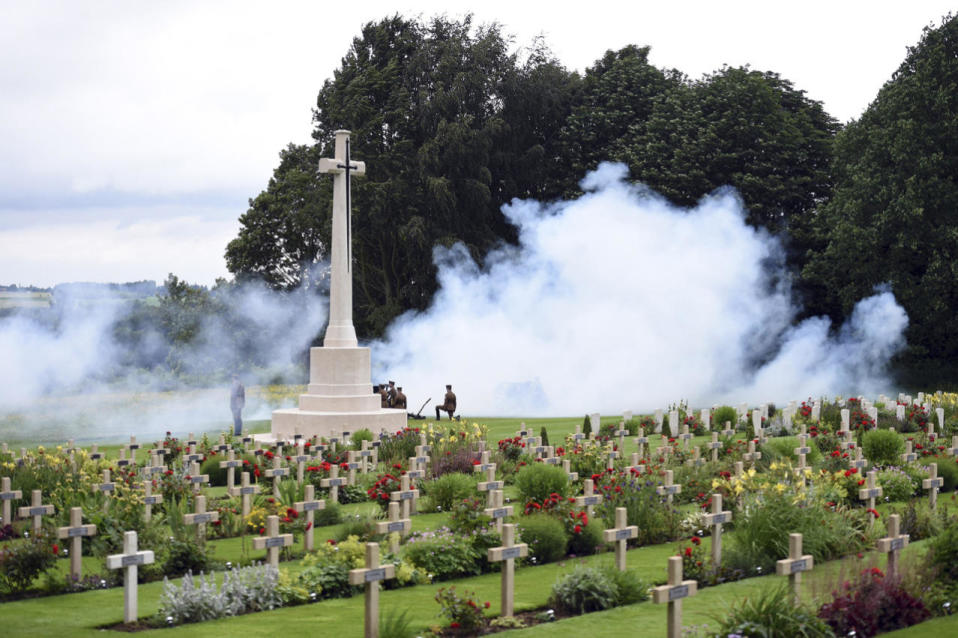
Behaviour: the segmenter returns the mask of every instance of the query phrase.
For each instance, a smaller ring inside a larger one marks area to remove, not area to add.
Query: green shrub
[[[954,491],[958,485],[958,464],[954,459],[947,457],[940,457],[936,459],[938,469],[938,476],[943,479],[942,491]]]
[[[375,533],[375,522],[369,518],[349,516],[344,522],[341,528],[334,534],[334,539],[338,542],[348,539],[350,536],[354,536],[363,541],[368,541]]]
[[[56,558],[51,541],[42,535],[38,537],[4,542],[0,549],[0,590],[5,590],[9,592],[21,592],[28,588],[36,577],[54,566]]]
[[[765,638],[773,636],[777,638],[833,638],[834,634],[827,624],[817,617],[816,613],[804,605],[796,605],[792,589],[786,585],[772,588],[764,588],[757,595],[747,597],[732,605],[725,615],[714,617],[719,626],[719,631],[712,634],[715,638],[735,635],[744,638]]]
[[[591,419],[587,413],[584,418],[581,430],[582,430],[582,433],[587,435],[593,431],[592,428]]]
[[[314,523],[315,527],[319,527],[339,524],[341,521],[341,509],[340,504],[327,500],[325,508],[314,512]]]
[[[255,611],[269,610],[283,606],[283,601],[277,590],[279,571],[270,565],[262,565],[230,570],[224,574],[222,586],[218,586],[214,575],[194,577],[191,572],[187,574],[178,586],[165,578],[156,622],[168,623],[170,618],[174,624],[205,621]]]
[[[422,483],[421,488],[428,501],[420,509],[424,511],[450,511],[458,503],[473,496],[476,492],[476,478],[472,475],[467,475],[460,472],[452,472],[443,475],[433,480]]]
[[[549,600],[549,604],[560,610],[573,614],[580,614],[604,610],[612,607],[616,599],[616,587],[614,582],[601,570],[595,567],[580,565],[553,585]]]
[[[862,551],[867,541],[868,515],[863,509],[833,511],[814,501],[794,503],[795,495],[789,492],[779,493],[767,491],[746,496],[740,509],[735,515],[735,530],[729,537],[729,544],[723,558],[726,567],[742,570],[750,576],[759,568],[765,573],[770,573],[777,560],[787,556],[789,533],[803,533],[803,549],[819,562]]]
[[[533,463],[522,468],[516,477],[516,484],[519,490],[522,502],[526,503],[533,500],[538,502],[545,501],[551,494],[555,493],[565,497],[569,488],[569,480],[561,467],[542,463]]]
[[[649,591],[650,587],[648,583],[642,580],[638,571],[632,570],[621,571],[610,566],[603,568],[616,587],[616,594],[615,601],[613,606],[620,606],[632,604],[647,600],[650,596]]]
[[[407,608],[400,610],[395,607],[391,607],[386,615],[380,610],[379,633],[379,638],[415,638],[419,632],[414,629],[412,625],[412,619],[408,617],[409,609]]]
[[[876,429],[864,433],[862,443],[864,456],[874,465],[896,465],[900,463],[900,456],[904,453],[905,447],[903,439],[893,430]]]
[[[784,437],[770,438],[762,448],[763,456],[762,460],[766,460],[767,456],[772,457],[767,459],[770,462],[781,459],[797,464],[798,458],[794,451],[799,445],[798,437],[788,436]],[[806,464],[810,466],[815,465],[821,461],[822,457],[821,451],[815,446],[808,446],[810,453],[806,455]]]
[[[569,539],[567,550],[569,554],[578,556],[594,554],[599,546],[603,543],[603,527],[598,520],[593,520],[584,526],[580,526],[580,533],[573,533]]]
[[[355,449],[361,449],[362,441],[367,441],[371,442],[375,439],[373,434],[368,428],[361,428],[350,435],[350,440]]]
[[[189,572],[203,572],[210,571],[213,565],[212,552],[212,545],[200,544],[194,539],[187,536],[182,538],[170,537],[159,551],[163,575],[173,577],[180,576]]]
[[[940,506],[932,512],[925,501],[916,504],[915,500],[910,500],[903,506],[894,507],[889,510],[889,514],[897,513],[901,516],[900,533],[909,535],[912,542],[936,536],[949,524],[956,520],[955,515],[949,515],[946,507]]]
[[[893,502],[909,500],[915,492],[919,484],[906,472],[897,468],[886,468],[877,472],[877,481],[881,486],[883,490],[883,495],[887,500]]]
[[[899,578],[887,578],[877,567],[863,570],[857,581],[845,581],[838,590],[833,592],[833,599],[820,608],[818,614],[833,630],[837,636],[857,635],[865,638],[907,627],[924,621],[931,615],[921,600],[907,591]]]
[[[349,584],[348,574],[350,567],[341,561],[325,561],[311,566],[297,574],[297,583],[311,592],[316,593],[324,599],[337,598],[346,598],[352,596],[355,588]]]
[[[724,405],[715,409],[712,414],[712,428],[718,430],[724,429],[724,425],[727,420],[730,424],[730,427],[734,429],[738,422],[738,413],[734,407]]]
[[[925,559],[926,564],[936,575],[936,580],[940,581],[947,587],[951,588],[958,584],[958,522],[950,521],[943,531],[929,541]]]
[[[550,446],[548,434],[546,427],[543,425],[540,430],[541,446]]]
[[[528,544],[530,557],[538,563],[552,562],[560,559],[566,555],[566,549],[568,541],[564,524],[554,517],[547,514],[534,514],[521,517],[519,524],[520,537],[523,542]]]
[[[482,557],[472,543],[464,542],[460,536],[446,532],[437,531],[414,536],[403,546],[403,557],[416,566],[433,575],[435,580],[441,580],[481,574]]]

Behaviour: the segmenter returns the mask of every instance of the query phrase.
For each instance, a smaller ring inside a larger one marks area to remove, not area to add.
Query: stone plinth
[[[310,381],[305,394],[299,396],[299,407],[274,411],[272,417],[272,436],[277,439],[290,439],[294,434],[328,436],[331,432],[354,431],[366,428],[377,434],[383,428],[392,433],[406,426],[408,414],[402,409],[381,409],[381,395],[372,393],[370,357],[370,349],[361,347],[317,347],[310,350]]]

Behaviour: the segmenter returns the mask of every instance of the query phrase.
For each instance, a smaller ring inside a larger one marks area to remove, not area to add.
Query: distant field
[[[51,293],[45,292],[22,292],[0,291],[0,309],[7,308],[47,308],[51,306],[52,301],[52,297]]]

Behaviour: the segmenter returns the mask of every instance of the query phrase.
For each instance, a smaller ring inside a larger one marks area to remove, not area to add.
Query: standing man
[[[395,407],[396,391],[396,386],[394,381],[390,380],[388,383],[388,389],[387,393],[388,401],[388,407]]]
[[[379,391],[381,398],[381,408],[385,409],[389,407],[389,399],[387,389],[387,383],[382,383],[379,387]]]
[[[232,412],[234,423],[234,435],[239,436],[242,432],[242,411],[245,406],[245,389],[238,377],[235,373],[232,377],[232,382],[230,394],[230,407]]]
[[[436,419],[437,421],[441,420],[440,412],[445,410],[448,414],[451,421],[457,406],[457,401],[456,396],[452,391],[452,386],[448,383],[446,386],[446,391],[443,405],[436,405]]]
[[[407,410],[407,397],[403,392],[401,386],[397,388],[397,392],[395,396],[392,408]]]

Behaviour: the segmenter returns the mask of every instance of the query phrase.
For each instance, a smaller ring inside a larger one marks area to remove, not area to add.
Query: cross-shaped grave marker
[[[905,463],[909,463],[917,461],[917,454],[913,451],[912,440],[906,440],[906,452],[900,456],[904,464]]]
[[[923,480],[922,485],[923,489],[929,490],[929,506],[932,511],[936,511],[937,501],[937,495],[939,490],[943,485],[943,478],[939,477],[937,473],[938,467],[937,463],[932,463],[928,466],[929,474],[929,478]]]
[[[488,462],[489,457],[489,453],[485,451],[481,455],[481,462],[473,467],[475,472],[485,472],[487,480],[478,482],[477,487],[478,491],[487,493],[487,503],[491,508],[492,492],[503,488],[503,481],[495,481],[496,464]]]
[[[627,521],[627,509],[623,507],[617,507],[615,511],[615,527],[603,531],[604,539],[606,543],[616,542],[615,557],[615,562],[616,568],[620,571],[626,571],[626,548],[627,540],[637,538],[638,534],[638,526],[628,526]]]
[[[361,448],[358,453],[358,455],[362,462],[361,471],[363,474],[367,474],[370,470],[370,466],[375,467],[378,463],[378,453],[375,448],[370,449],[368,440],[363,440],[361,443]]]
[[[887,531],[887,536],[878,540],[877,545],[878,551],[887,555],[887,562],[886,571],[888,576],[892,577],[896,575],[898,571],[899,554],[902,549],[908,545],[909,539],[909,534],[900,534],[900,516],[897,514],[892,514],[888,516]]]
[[[155,559],[153,551],[149,550],[138,551],[137,542],[137,532],[133,531],[124,532],[123,553],[107,556],[106,563],[108,569],[125,569],[124,580],[124,623],[131,623],[137,620],[138,613],[137,590],[137,578],[138,566],[153,563]]]
[[[231,496],[239,495],[241,498],[241,507],[242,515],[244,519],[248,518],[251,510],[251,495],[259,493],[259,485],[250,485],[250,476],[249,472],[241,472],[241,487],[233,489],[230,493]]]
[[[395,566],[391,564],[380,566],[379,544],[375,543],[366,543],[365,568],[349,570],[349,582],[353,585],[365,585],[365,605],[364,638],[378,638],[379,632],[378,626],[379,618],[379,581],[395,578]]]
[[[396,537],[390,537],[390,551],[394,554],[398,554],[399,548],[399,539],[408,534],[411,530],[411,518],[400,518],[400,504],[394,501],[389,503],[388,508],[388,520],[382,521],[376,523],[376,532],[379,534],[388,534],[397,533]]]
[[[400,502],[402,518],[409,518],[410,514],[410,504],[414,504],[420,495],[418,489],[411,488],[408,473],[400,476],[400,490],[394,491],[390,493],[390,500]]]
[[[570,482],[575,482],[578,478],[578,473],[571,470],[571,461],[567,459],[562,459],[562,466],[563,470],[566,474]]]
[[[528,545],[524,543],[515,543],[516,524],[507,524],[502,527],[502,533],[503,546],[488,549],[488,562],[503,562],[501,581],[501,615],[505,617],[512,617],[514,612],[514,601],[515,559],[528,556]]]
[[[312,552],[314,544],[314,515],[316,511],[321,510],[325,508],[325,501],[315,499],[315,487],[311,484],[307,484],[304,489],[304,500],[299,502],[294,503],[294,508],[298,513],[306,512],[306,529],[304,533],[304,549]]]
[[[82,537],[97,535],[96,526],[92,524],[82,525],[82,507],[71,507],[70,512],[70,525],[57,528],[57,535],[59,539],[71,538],[70,557],[70,576],[75,581],[79,581],[82,577]]]
[[[721,493],[714,493],[712,496],[712,513],[705,516],[706,525],[711,526],[712,544],[712,555],[713,565],[717,567],[721,565],[722,543],[722,525],[731,521],[732,517],[732,511],[722,511],[723,503],[723,499]]]
[[[282,452],[281,446],[273,456],[273,467],[264,472],[265,477],[273,479],[273,494],[274,498],[280,498],[280,492],[279,488],[282,478],[288,475],[289,469],[281,466]],[[338,473],[338,466],[333,465],[337,468]]]
[[[867,465],[867,460],[863,456],[861,447],[855,447],[855,455],[853,459],[849,463],[849,467],[857,469],[863,473],[864,469]]]
[[[586,508],[588,518],[591,520],[593,516],[593,510],[594,506],[602,503],[603,499],[602,495],[594,494],[594,483],[592,479],[585,479],[583,482],[583,495],[576,497],[576,502],[577,506]]]
[[[839,443],[839,447],[844,450],[850,450],[855,447],[854,436],[852,431],[848,430],[840,434],[844,437]]]
[[[338,494],[339,486],[346,485],[346,479],[338,476],[339,472],[339,466],[335,464],[332,464],[329,471],[330,474],[328,478],[321,479],[320,483],[321,487],[328,488],[330,501],[338,504]]]
[[[800,600],[801,573],[805,571],[810,571],[813,567],[813,557],[810,555],[802,555],[802,534],[798,533],[791,533],[789,536],[789,558],[778,560],[776,564],[776,571],[778,575],[788,575],[790,584],[793,590],[796,603]]]
[[[711,460],[713,463],[718,461],[718,456],[719,450],[723,447],[723,443],[718,440],[718,432],[711,432],[711,441],[706,444],[707,449],[711,449]]]
[[[658,494],[666,496],[668,504],[671,505],[675,494],[681,493],[683,486],[673,483],[673,470],[665,470],[665,480],[664,485],[658,486],[656,490]]]
[[[99,460],[103,458],[103,454],[99,452],[96,444],[92,444],[90,453],[88,455],[89,460]]]
[[[202,495],[198,495],[195,499],[195,513],[185,514],[183,518],[185,525],[197,525],[197,540],[201,542],[205,541],[205,532],[206,524],[220,520],[218,512],[206,512],[206,497]]]
[[[152,492],[152,480],[148,475],[144,481],[144,494],[143,498],[144,508],[144,521],[149,522],[152,520],[152,506],[162,503],[163,499],[162,495],[154,495]]]
[[[42,526],[42,517],[54,514],[54,505],[42,505],[42,491],[38,489],[31,492],[31,505],[18,508],[18,515],[20,518],[33,517],[32,528],[34,535],[40,534]]]
[[[677,438],[681,440],[682,442],[683,449],[688,450],[689,441],[693,438],[691,433],[689,432],[689,428],[687,424],[683,424],[681,427],[681,434]]]
[[[12,501],[22,498],[22,490],[11,490],[11,477],[2,477],[0,480],[0,502],[2,502],[2,524],[12,524]]]
[[[756,441],[753,439],[748,441],[748,452],[742,455],[743,460],[749,462],[751,467],[755,468],[756,461],[762,458],[762,453],[756,450]]]
[[[700,454],[700,446],[693,446],[693,457],[686,461],[687,465],[698,467],[702,466],[705,462],[705,459],[702,458]]]
[[[733,472],[736,479],[741,480],[743,476],[744,470],[744,466],[742,461],[736,461],[733,466]]]
[[[116,484],[111,481],[111,477],[110,470],[106,469],[102,471],[102,482],[94,486],[94,489],[105,494],[114,492],[116,488]],[[109,506],[109,498],[104,498],[103,509],[105,513],[108,510]]]
[[[727,437],[732,437],[735,433],[735,429],[731,427],[731,421],[725,421],[723,429],[721,431],[722,436]]]
[[[683,580],[683,559],[679,556],[673,556],[669,558],[668,569],[668,584],[653,588],[653,602],[659,604],[668,602],[667,621],[667,638],[682,638],[682,599],[697,594],[697,580]]]
[[[503,490],[492,490],[489,494],[489,506],[483,510],[485,515],[493,519],[498,532],[502,534],[503,524],[505,518],[513,515],[514,509],[513,505],[504,506],[504,497]]]
[[[410,480],[423,479],[425,478],[425,469],[419,469],[419,464],[417,461],[417,457],[413,456],[408,458],[408,464],[410,468],[407,472],[409,476]]]
[[[866,483],[866,487],[859,490],[859,500],[868,500],[868,508],[874,510],[875,508],[875,499],[883,495],[883,491],[882,487],[876,485],[877,474],[875,470],[872,470],[867,473]],[[869,519],[871,523],[874,519]]]
[[[544,455],[541,460],[544,464],[551,465],[559,465],[561,461],[560,457],[555,456],[555,448],[552,446],[545,446],[545,450]]]
[[[647,451],[649,444],[649,440],[645,433],[644,428],[639,428],[638,435],[634,440],[637,446],[637,450],[641,458],[643,458]]]
[[[199,494],[201,487],[209,482],[209,476],[205,474],[200,474],[200,464],[196,461],[191,462],[190,474],[185,476],[185,480],[192,485],[193,494]]]
[[[629,436],[630,432],[625,426],[625,422],[623,421],[619,423],[618,429],[615,430],[613,434],[619,438],[618,447],[620,450],[624,448],[624,441],[626,436]]]
[[[232,492],[235,486],[235,469],[242,466],[242,461],[236,459],[234,450],[230,449],[227,454],[227,460],[219,462],[219,467],[227,469],[227,488],[228,494]]]
[[[267,519],[266,536],[253,538],[253,547],[258,550],[267,549],[268,559],[269,564],[278,569],[279,557],[279,548],[289,546],[293,544],[293,534],[279,534],[279,517],[275,515],[269,515]]]
[[[360,464],[356,451],[347,451],[347,458],[346,466],[347,470],[347,482],[349,486],[355,485],[356,477],[356,471],[360,468]]]

